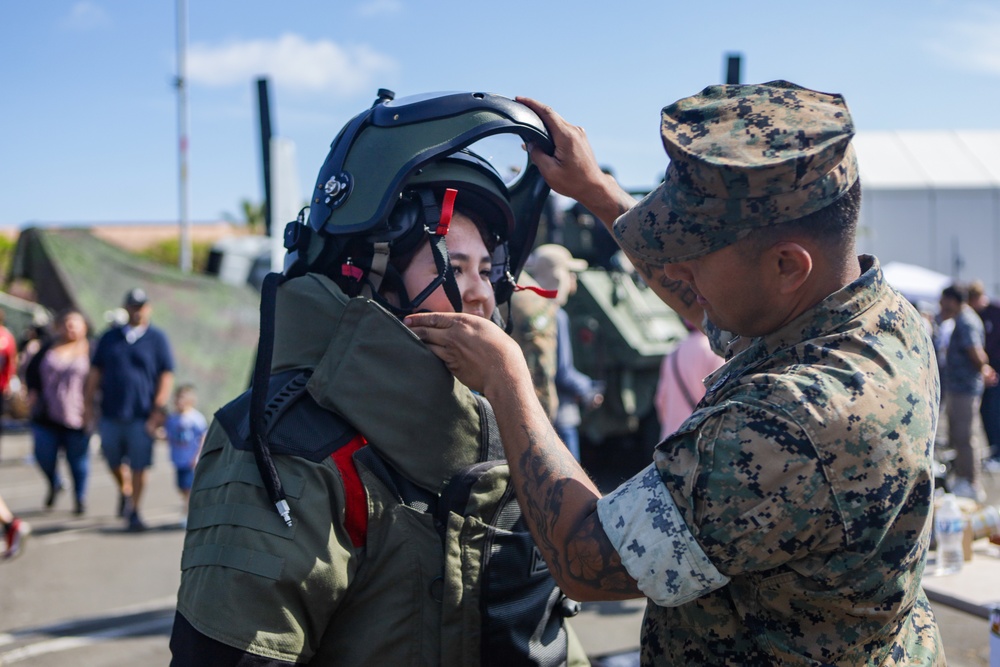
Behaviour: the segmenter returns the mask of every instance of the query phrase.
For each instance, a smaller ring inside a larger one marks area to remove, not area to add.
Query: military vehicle
[[[688,334],[680,316],[660,300],[623,257],[610,234],[584,207],[576,203],[562,213],[561,220],[548,221],[547,231],[550,242],[561,243],[577,257],[587,260],[590,267],[578,276],[578,288],[565,307],[570,320],[575,364],[578,370],[605,384],[604,402],[600,407],[583,413],[580,430],[581,459],[591,469],[614,467],[619,471],[618,478],[636,472],[651,461],[651,453],[659,438],[659,424],[654,406],[654,400],[662,358],[674,349]]]

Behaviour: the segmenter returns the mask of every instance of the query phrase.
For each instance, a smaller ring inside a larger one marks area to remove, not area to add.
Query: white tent
[[[927,268],[957,281],[982,280],[993,295],[1000,296],[1000,268],[995,260],[1000,254],[1000,131],[887,131],[883,132],[859,132],[854,140],[858,156],[863,192],[857,243],[860,251],[877,255],[884,266],[892,262],[901,262]]]
[[[953,282],[949,276],[919,266],[898,262],[890,262],[882,266],[883,273],[887,282],[912,302],[917,303],[924,302],[936,305],[943,289]]]

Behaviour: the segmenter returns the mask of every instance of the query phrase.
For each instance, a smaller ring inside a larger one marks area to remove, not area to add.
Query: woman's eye
[[[454,264],[451,267],[452,272],[456,275],[460,275],[462,274],[462,270],[460,265]]]

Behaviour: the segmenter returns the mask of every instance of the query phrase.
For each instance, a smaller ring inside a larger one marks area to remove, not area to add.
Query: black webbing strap
[[[250,420],[250,433],[256,463],[269,498],[287,525],[292,526],[290,511],[279,476],[273,462],[266,440],[267,436],[265,411],[275,332],[275,305],[277,288],[286,279],[282,274],[271,272],[264,278],[261,289],[260,320],[260,332],[251,390]]]

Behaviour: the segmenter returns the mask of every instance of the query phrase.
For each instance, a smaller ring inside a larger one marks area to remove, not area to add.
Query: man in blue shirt
[[[138,532],[146,528],[139,514],[140,502],[152,460],[152,451],[155,432],[164,422],[173,382],[173,359],[165,333],[150,324],[152,309],[143,290],[135,287],[126,294],[124,304],[130,320],[124,326],[112,328],[101,336],[93,356],[85,390],[86,422],[92,425],[95,399],[100,390],[100,420],[98,426],[103,453],[120,490],[119,513],[127,519],[129,531]]]

